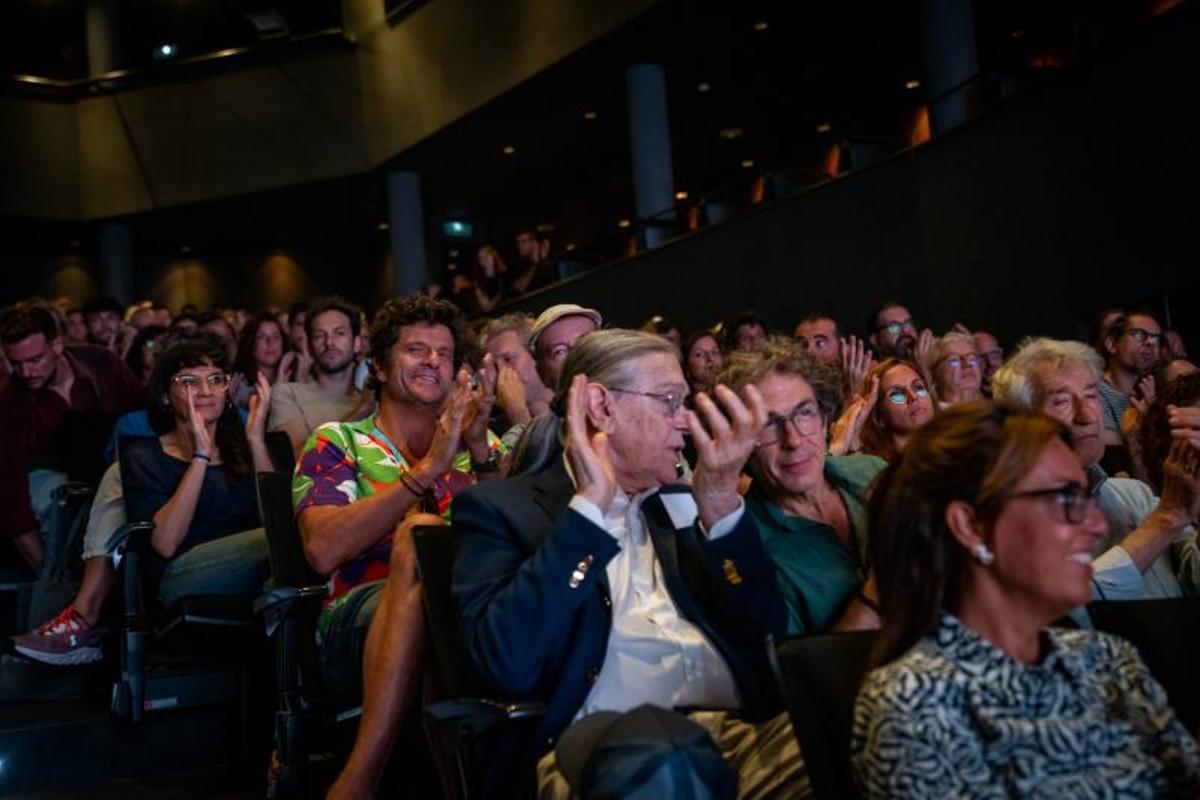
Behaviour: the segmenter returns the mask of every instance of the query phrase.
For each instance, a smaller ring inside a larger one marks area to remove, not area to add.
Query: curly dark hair
[[[176,333],[170,337],[164,350],[157,358],[149,382],[148,416],[151,427],[159,435],[165,434],[176,427],[176,418],[168,397],[172,379],[180,370],[200,366],[215,366],[228,374],[231,366],[224,341],[217,334],[201,331],[194,333]],[[233,405],[227,401],[218,420],[215,437],[224,466],[239,479],[253,476],[253,463],[242,420]]]
[[[1157,494],[1162,493],[1163,467],[1173,441],[1167,413],[1167,406],[1191,406],[1200,403],[1200,371],[1179,376],[1164,386],[1151,405],[1140,425],[1141,456],[1148,482]]]
[[[770,374],[793,375],[802,378],[811,386],[822,418],[827,423],[836,417],[843,403],[843,381],[840,369],[834,364],[818,359],[801,349],[790,337],[772,336],[753,351],[734,351],[726,354],[722,368],[715,380],[715,384],[723,383],[736,392]]]
[[[234,369],[242,374],[249,385],[254,386],[257,379],[259,366],[254,355],[255,342],[259,329],[265,325],[274,325],[279,329],[282,342],[282,354],[285,355],[292,349],[287,331],[279,322],[277,316],[269,312],[264,311],[254,316],[245,326],[239,341]]]
[[[61,332],[58,321],[53,311],[43,303],[32,301],[25,301],[4,309],[0,316],[0,342],[7,344],[15,344],[28,337],[37,333],[43,334],[47,342],[59,338]]]
[[[378,368],[389,365],[392,348],[399,340],[401,327],[417,324],[442,325],[449,329],[454,343],[454,369],[458,369],[463,357],[463,314],[457,307],[448,301],[422,294],[413,294],[389,300],[377,313],[371,325],[369,336],[369,353],[373,364]],[[371,379],[376,390],[380,388],[373,371]]]

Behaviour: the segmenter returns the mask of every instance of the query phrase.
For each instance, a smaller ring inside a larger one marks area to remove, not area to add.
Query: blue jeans
[[[256,595],[261,591],[269,573],[268,549],[264,529],[255,528],[198,545],[168,563],[160,579],[159,592],[162,603],[169,606],[183,596],[199,594]]]

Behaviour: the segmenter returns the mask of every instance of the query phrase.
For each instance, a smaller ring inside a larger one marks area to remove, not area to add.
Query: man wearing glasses
[[[1155,389],[1151,372],[1161,358],[1163,341],[1161,324],[1150,312],[1141,311],[1119,316],[1110,326],[1104,339],[1105,373],[1100,388],[1103,405],[1103,423],[1106,434],[1105,443],[1109,445],[1122,445],[1121,424],[1131,397],[1152,398]]]
[[[1101,385],[1103,381],[1101,360],[1094,350],[1082,343],[1041,338],[1029,341],[1010,357],[992,379],[995,401],[1025,411],[1039,411],[1062,422],[1070,431],[1072,448],[1089,481],[1082,494],[1094,499],[1108,522],[1109,530],[1102,553],[1093,562],[1093,595],[1098,599],[1122,600],[1176,597],[1200,591],[1200,557],[1191,523],[1200,513],[1200,484],[1194,474],[1181,467],[1190,456],[1181,442],[1172,450],[1165,465],[1162,498],[1155,498],[1149,486],[1138,480],[1108,477],[1098,463],[1103,455]],[[1069,513],[1082,503],[1078,492],[1062,494]]]
[[[42,542],[38,530],[45,525],[53,488],[67,480],[61,465],[80,456],[70,451],[80,443],[61,441],[66,417],[71,412],[97,412],[113,416],[141,406],[144,392],[139,382],[118,357],[106,348],[92,345],[65,346],[55,315],[46,307],[32,302],[12,307],[0,320],[0,345],[13,373],[8,381],[0,384],[0,428],[4,433],[4,457],[0,462],[0,536],[9,536],[30,567],[37,571],[42,559]]]
[[[802,351],[797,344],[776,337],[753,352],[731,354],[717,380],[739,392],[752,385],[762,396],[768,416],[746,468],[753,481],[746,498],[747,511],[757,522],[767,551],[776,565],[777,580],[788,605],[788,634],[820,634],[831,630],[878,626],[873,589],[867,586],[868,559],[865,502],[867,489],[886,462],[872,455],[827,456],[827,429],[836,412],[840,391],[838,370]]]
[[[918,340],[918,333],[911,314],[905,306],[895,302],[888,302],[877,308],[870,316],[868,320],[869,341],[879,359],[891,357],[904,360],[911,360],[915,358],[914,350]]]

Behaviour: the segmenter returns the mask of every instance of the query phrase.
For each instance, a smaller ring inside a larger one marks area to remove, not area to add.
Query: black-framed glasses
[[[808,402],[797,407],[789,414],[785,415],[769,414],[767,422],[759,436],[758,444],[765,446],[773,445],[786,437],[786,427],[790,423],[801,436],[811,436],[820,431],[822,418],[816,403]]]
[[[223,373],[213,373],[203,376],[187,373],[176,375],[171,379],[172,383],[183,388],[195,390],[199,388],[202,382],[215,390],[223,390],[227,388],[230,382],[230,377]]]
[[[1125,331],[1139,344],[1149,343],[1154,346],[1161,346],[1163,335],[1160,333],[1154,333],[1145,329],[1136,327],[1130,327]]]
[[[1061,486],[1020,492],[1012,495],[1012,499],[1023,498],[1049,498],[1057,502],[1062,508],[1067,521],[1073,524],[1082,523],[1086,518],[1089,507],[1094,500],[1092,496],[1085,487],[1075,482],[1071,482]]]
[[[877,331],[882,330],[886,330],[889,335],[896,335],[905,329],[915,329],[913,319],[909,318],[904,320],[888,322],[878,326]]]
[[[673,392],[657,393],[609,387],[609,391],[646,397],[653,399],[661,403],[665,406],[668,416],[672,417],[676,416],[684,405],[685,399],[684,395]]]
[[[908,404],[929,396],[929,391],[925,386],[921,385],[910,389],[900,386],[891,387],[885,394],[885,399],[890,403],[898,406]]]

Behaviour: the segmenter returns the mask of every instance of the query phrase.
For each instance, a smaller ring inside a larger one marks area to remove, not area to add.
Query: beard
[[[329,375],[339,373],[344,371],[354,363],[355,357],[353,353],[342,353],[338,351],[323,353],[314,359],[316,369],[320,374]]]

